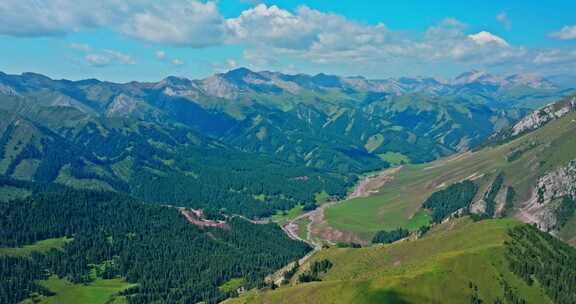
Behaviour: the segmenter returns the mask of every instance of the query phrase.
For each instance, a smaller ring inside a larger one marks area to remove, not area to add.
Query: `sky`
[[[196,0],[0,0],[0,71],[7,73],[37,72],[56,78],[77,79],[96,78],[115,82],[142,81],[157,81],[169,75],[198,78],[240,67],[289,73],[322,73],[373,78],[412,76],[433,76],[447,78],[474,69],[501,74],[532,73],[544,75],[573,74],[576,68],[576,1],[564,0],[531,1],[501,0],[470,1],[426,0],[333,1],[319,0],[283,0],[271,1],[237,0],[204,1]]]

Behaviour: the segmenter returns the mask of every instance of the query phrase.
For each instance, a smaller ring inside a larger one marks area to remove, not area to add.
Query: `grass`
[[[245,282],[243,278],[234,278],[224,283],[224,284],[219,287],[220,291],[225,292],[225,293],[234,291],[241,287]]]
[[[323,192],[316,193],[315,196],[315,200],[318,205],[321,205],[329,201],[330,197],[330,195],[325,191],[321,191]]]
[[[508,270],[504,255],[504,242],[508,237],[506,230],[519,224],[511,220],[490,220],[474,223],[466,217],[436,227],[422,239],[386,245],[380,245],[358,249],[344,248],[332,248],[318,252],[308,263],[324,259],[330,260],[334,266],[325,274],[321,275],[322,281],[302,284],[294,283],[290,286],[270,291],[252,291],[236,299],[228,300],[228,304],[245,303],[423,303],[469,303],[473,292],[469,286],[471,281],[478,289],[478,294],[484,303],[494,303],[497,298],[504,299],[503,280],[530,303],[551,303],[537,284],[530,286],[522,281]]]
[[[298,229],[298,235],[301,239],[305,240],[307,239],[308,225],[311,221],[309,218],[302,218],[297,221]]]
[[[267,198],[265,194],[261,194],[257,195],[254,195],[254,199],[255,199],[261,202],[265,202]]]
[[[377,134],[375,135],[370,137],[367,142],[366,141],[365,147],[368,152],[372,152],[378,148],[383,144],[384,140],[384,136],[381,134]]]
[[[13,177],[17,179],[28,180],[32,180],[35,173],[40,163],[40,161],[35,159],[23,159],[16,167],[14,172],[12,176]]]
[[[57,278],[56,276],[51,276],[50,279],[39,281],[39,284],[44,287],[55,293],[55,295],[50,297],[36,296],[24,302],[25,303],[60,304],[76,303],[93,304],[126,303],[126,298],[116,295],[120,292],[134,285],[129,283],[120,278],[112,279],[97,279],[88,284],[74,284],[64,279]]]
[[[279,211],[274,215],[272,216],[272,220],[282,226],[286,224],[291,220],[303,213],[303,206],[299,205],[287,211]]]
[[[413,229],[417,226],[426,223],[424,215],[420,214],[422,202],[433,193],[453,183],[476,176],[481,178],[476,179],[483,190],[500,171],[504,174],[506,186],[513,186],[517,193],[516,202],[524,201],[529,198],[533,186],[539,176],[576,158],[576,137],[572,134],[576,133],[576,113],[571,113],[563,118],[550,123],[544,127],[503,145],[483,149],[477,152],[470,152],[426,164],[406,165],[377,193],[370,197],[353,199],[334,206],[325,211],[326,219],[329,225],[339,230],[353,233],[368,241],[377,230],[390,230],[401,227]],[[510,162],[505,157],[517,148],[531,143],[537,143],[536,147],[525,153],[517,160]]]
[[[405,155],[401,153],[393,152],[387,152],[382,154],[378,154],[379,157],[383,160],[391,164],[392,165],[397,165],[406,164],[410,163],[410,159]]]
[[[40,252],[38,253],[46,252],[52,249],[56,249],[63,248],[66,244],[72,240],[71,238],[61,237],[63,238],[55,238],[39,241],[33,244],[22,246],[24,247],[0,247],[0,256],[23,256],[28,255],[33,252]]]

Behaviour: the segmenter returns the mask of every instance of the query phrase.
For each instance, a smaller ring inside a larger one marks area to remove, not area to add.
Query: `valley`
[[[0,304],[576,304],[576,1],[457,1],[169,0],[0,0]]]
[[[193,301],[255,303],[380,302],[412,303],[447,300],[440,292],[448,288],[447,296],[456,299],[471,297],[491,302],[526,298],[552,304],[549,292],[559,287],[530,285],[510,265],[510,232],[528,222],[570,244],[576,243],[573,180],[575,169],[576,100],[570,96],[536,110],[532,108],[567,91],[559,88],[531,88],[547,98],[531,101],[529,108],[522,98],[504,105],[497,100],[511,88],[508,82],[497,89],[481,81],[434,83],[455,94],[465,88],[492,89],[490,99],[478,91],[459,99],[410,86],[398,95],[376,90],[368,101],[365,89],[354,89],[348,79],[334,76],[328,85],[320,76],[272,74],[239,69],[204,80],[167,79],[157,83],[112,84],[98,81],[66,82],[33,75],[0,75],[4,84],[15,88],[10,95],[0,95],[0,156],[1,219],[0,262],[24,269],[25,273],[4,273],[22,287],[20,294],[2,293],[6,297],[48,303],[72,297],[133,303]],[[76,100],[71,107],[53,103],[49,98],[35,99],[40,89]],[[106,102],[131,99],[138,99],[138,113],[120,111]],[[262,90],[279,84],[279,78],[301,86],[300,93]],[[214,78],[225,82],[234,93],[230,97],[208,89]],[[461,279],[461,284],[447,288],[449,273]],[[529,243],[541,238],[537,231],[528,231]],[[42,225],[22,226],[32,216]],[[155,261],[142,263],[147,255],[153,252]],[[106,98],[87,93],[106,90]],[[427,285],[425,291],[407,287],[413,285]],[[210,111],[215,104],[225,104],[224,108]],[[67,260],[77,261],[74,267],[65,266]],[[467,235],[478,243],[466,244]],[[473,280],[471,273],[486,272]],[[381,82],[365,80],[367,86]],[[219,124],[202,123],[219,119]]]
[[[523,230],[523,223],[531,224],[543,231],[572,244],[575,240],[573,221],[576,217],[573,208],[560,225],[553,209],[572,204],[566,200],[559,205],[553,202],[556,197],[573,197],[572,159],[576,158],[576,117],[574,96],[553,105],[556,109],[566,107],[571,110],[530,131],[496,144],[490,144],[478,150],[459,154],[427,164],[401,166],[362,178],[346,200],[323,204],[319,209],[300,215],[284,227],[285,231],[296,234],[301,227],[297,223],[303,218],[309,218],[307,241],[321,242],[325,245],[300,261],[298,271],[282,284],[280,279],[274,281],[281,287],[272,291],[252,291],[224,303],[316,303],[320,302],[341,303],[376,303],[463,302],[470,297],[488,302],[509,301],[513,303],[523,298],[539,303],[556,303],[547,287],[523,283],[510,267],[510,231]],[[422,206],[428,197],[462,181],[474,181],[479,189],[469,207],[469,216],[459,217],[458,213],[422,232],[421,228],[432,224],[429,211]],[[356,242],[366,246],[376,231],[395,229],[399,227],[415,231],[410,237],[388,245],[372,245],[362,249],[346,248],[338,244]],[[315,263],[326,259],[336,264],[335,270],[328,270],[317,282],[303,283],[296,279]],[[279,279],[294,265],[290,264],[275,276]],[[414,218],[424,213],[427,218],[416,225]],[[557,240],[552,240],[561,247],[566,245]],[[575,257],[576,250],[566,248]],[[324,221],[324,214],[330,214],[328,221]],[[423,290],[414,286],[427,286]],[[460,233],[464,239],[457,240]]]

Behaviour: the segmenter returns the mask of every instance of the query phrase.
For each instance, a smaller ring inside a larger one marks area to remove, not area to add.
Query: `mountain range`
[[[205,206],[216,197],[213,193],[221,193],[221,198],[237,197],[240,189],[250,188],[238,184],[228,187],[236,190],[228,192],[211,188],[230,179],[229,168],[241,167],[240,171],[252,171],[255,177],[271,169],[278,178],[296,184],[299,176],[319,176],[312,188],[313,193],[327,192],[331,196],[342,196],[359,173],[376,170],[403,163],[421,163],[476,147],[493,134],[509,126],[537,106],[547,103],[571,91],[548,80],[531,75],[496,76],[477,71],[463,74],[448,82],[430,78],[403,78],[372,81],[361,77],[341,77],[330,75],[289,75],[272,72],[254,72],[245,68],[238,69],[198,80],[170,76],[158,82],[132,82],[121,84],[90,79],[78,81],[58,80],[32,73],[17,75],[0,74],[1,146],[0,173],[28,181],[57,182],[76,187],[87,187],[125,192],[150,201],[173,202],[191,201],[197,206]],[[268,182],[267,199],[276,198],[278,206],[259,213],[256,198],[263,190],[246,190],[241,201],[250,201],[251,208],[238,208],[238,204],[216,204],[249,215],[267,215],[275,209],[289,208],[298,203],[313,203],[313,195],[290,193],[288,198],[273,194],[279,183]],[[272,159],[277,165],[267,165]]]
[[[329,75],[292,75],[242,68],[196,80],[170,76],[158,82],[113,83],[92,79],[76,81],[56,80],[34,73],[11,75],[0,73],[0,267],[0,301],[46,301],[100,294],[103,302],[154,303],[213,303],[240,295],[231,303],[351,303],[424,303],[428,302],[513,303],[574,303],[576,251],[567,244],[576,244],[576,152],[574,139],[576,99],[565,77],[544,78],[529,74],[500,76],[474,70],[449,80],[422,77],[377,80]]]

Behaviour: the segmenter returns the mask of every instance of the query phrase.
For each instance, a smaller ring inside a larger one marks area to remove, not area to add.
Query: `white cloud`
[[[102,67],[110,65],[112,62],[111,58],[107,56],[96,54],[89,54],[85,56],[85,59],[88,64],[92,66],[98,67]]]
[[[166,55],[167,56],[165,51],[160,50],[155,53],[155,57],[159,60],[162,61],[166,59]]]
[[[131,56],[117,51],[107,49],[103,51],[106,54],[115,61],[119,63],[128,65],[132,65],[136,63],[134,59]]]
[[[572,63],[572,64],[576,63],[576,51],[572,50],[560,50],[553,49],[549,50],[545,50],[537,52],[534,57],[533,62],[539,65],[554,64],[563,64]]]
[[[180,46],[199,47],[203,47],[221,44],[224,38],[224,22],[214,2],[189,1],[181,0],[180,1],[166,2],[152,5],[139,12],[134,13],[126,18],[126,22],[120,26],[121,32],[130,36],[146,41],[157,43],[163,43]]]
[[[0,34],[14,36],[34,37],[63,35],[91,28],[109,28],[135,38],[155,43],[163,43],[180,46],[199,47],[221,44],[224,38],[224,21],[220,14],[214,1],[184,0],[176,0],[161,3],[153,0],[141,0],[137,1],[121,0],[53,0],[49,1],[27,0],[1,0],[0,5]]]
[[[501,12],[496,16],[496,20],[501,23],[504,27],[505,29],[510,30],[512,27],[512,22],[509,20],[507,12]]]
[[[569,26],[564,26],[560,31],[556,32],[550,34],[551,37],[562,40],[569,40],[576,39],[576,25],[573,25]]]
[[[121,19],[123,13],[129,12],[129,6],[123,1],[106,0],[94,1],[55,0],[49,1],[25,0],[1,0],[0,5],[0,34],[15,36],[27,36],[31,37],[46,36],[54,36],[63,35],[70,32],[75,32],[87,28],[94,28],[112,24]]]
[[[77,43],[70,43],[68,46],[69,48],[84,52],[88,52],[92,50],[91,46],[87,44]]]
[[[468,36],[471,39],[475,42],[480,45],[483,45],[493,43],[503,46],[509,46],[509,44],[503,39],[489,32],[485,31],[482,31],[475,34],[472,34]]]
[[[233,59],[229,59],[225,61],[227,62],[226,63],[229,69],[233,69],[238,67],[238,63],[234,60]]]
[[[333,13],[327,13],[304,6],[291,10],[260,4],[242,12],[236,17],[226,19],[220,14],[215,0],[173,0],[161,3],[154,0],[99,0],[54,0],[50,1],[28,0],[0,0],[0,35],[23,36],[53,36],[95,28],[105,28],[139,40],[165,45],[196,48],[228,44],[239,45],[244,48],[244,63],[265,68],[287,66],[287,62],[304,62],[325,67],[344,66],[356,69],[363,67],[382,70],[392,66],[456,64],[482,66],[531,64],[540,66],[571,58],[570,51],[554,50],[539,51],[512,45],[501,37],[486,31],[469,33],[466,25],[454,18],[448,18],[430,28],[421,35],[388,29],[383,23],[364,24]],[[86,62],[94,66],[104,66],[114,64],[134,64],[135,60],[129,55],[109,50],[95,50],[89,46],[77,43],[68,46],[84,53]],[[576,26],[566,26],[550,36],[560,39],[576,39]],[[155,55],[157,59],[173,65],[184,64],[182,60],[168,56],[164,51],[157,51]],[[495,17],[507,28],[512,24],[504,11]]]
[[[261,4],[253,8],[246,10],[237,18],[227,19],[226,24],[234,41],[256,45],[264,45],[287,50],[305,50],[327,48],[334,50],[354,49],[357,45],[365,45],[384,42],[387,38],[388,31],[382,23],[373,26],[365,25],[351,21],[341,16],[318,11],[302,5],[293,13],[275,6],[268,6]]]
[[[181,60],[179,59],[173,59],[170,61],[172,65],[179,66],[186,64]]]
[[[132,65],[136,64],[135,60],[129,55],[113,50],[105,49],[98,53],[87,54],[84,58],[88,65],[96,67],[103,67],[112,65],[117,64],[128,65]]]

